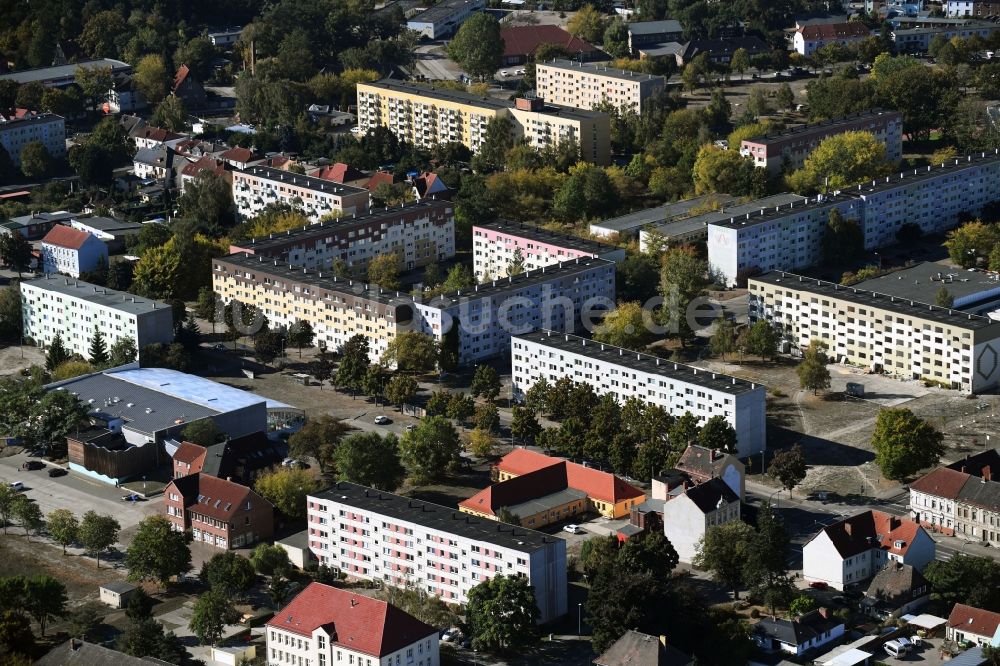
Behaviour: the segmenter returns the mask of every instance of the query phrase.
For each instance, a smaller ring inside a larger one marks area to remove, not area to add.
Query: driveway
[[[174,632],[185,646],[190,655],[195,659],[199,659],[206,663],[216,663],[210,659],[211,650],[209,646],[200,645],[197,638],[190,629],[189,625],[193,612],[194,600],[189,600],[180,607],[155,617],[163,626],[165,630]],[[226,625],[223,630],[223,634],[220,644],[224,644],[227,639],[242,632],[247,631],[247,627],[242,625]]]
[[[151,501],[134,502],[123,502],[120,498],[123,493],[120,489],[92,480],[73,472],[61,477],[49,477],[46,469],[35,471],[20,470],[21,463],[30,458],[24,453],[0,458],[0,481],[7,483],[20,480],[25,486],[25,494],[36,502],[46,516],[55,509],[69,509],[79,518],[89,509],[101,514],[112,515],[119,521],[123,534],[128,533],[145,517],[158,513],[162,507],[159,498]]]

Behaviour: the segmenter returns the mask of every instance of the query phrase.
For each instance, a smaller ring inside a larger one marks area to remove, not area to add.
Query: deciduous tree
[[[235,623],[240,617],[228,596],[221,591],[211,590],[206,593],[200,594],[193,607],[189,627],[198,638],[201,644],[214,645],[221,638],[225,625]]]
[[[91,510],[85,513],[80,523],[79,538],[84,550],[96,558],[98,568],[100,568],[100,554],[106,550],[117,541],[120,529],[120,525],[114,517],[106,515],[100,515]]]
[[[168,75],[163,58],[159,55],[146,55],[136,64],[133,79],[136,88],[150,104],[157,105],[166,97],[169,91],[168,82]]]
[[[405,472],[400,459],[399,443],[395,435],[391,433],[382,438],[378,433],[358,433],[345,438],[337,449],[334,458],[338,480],[347,481],[389,492],[395,491],[402,483],[405,477]]]
[[[714,579],[731,589],[735,598],[739,599],[739,589],[745,584],[745,564],[753,547],[754,529],[739,519],[722,524],[710,527],[700,541],[694,563],[698,566],[710,571]]]
[[[229,597],[239,597],[245,593],[253,586],[256,576],[253,564],[246,558],[241,556],[234,552],[230,551],[216,554],[203,564],[199,576],[202,583],[211,589],[219,591]]]
[[[654,324],[651,313],[645,311],[638,301],[619,303],[618,307],[606,315],[600,325],[595,328],[593,336],[595,340],[626,349],[642,350],[653,340],[654,335],[651,329]]]
[[[254,489],[284,515],[291,519],[297,519],[304,518],[306,513],[307,496],[318,489],[319,485],[316,479],[306,470],[286,467],[282,467],[263,474],[257,479],[254,485]]]
[[[400,258],[394,253],[380,254],[372,259],[368,264],[367,273],[369,283],[378,285],[387,290],[398,290],[402,287],[399,280],[400,262]]]
[[[853,131],[830,136],[822,140],[806,159],[803,168],[788,175],[788,185],[795,191],[802,194],[838,190],[886,175],[892,167],[886,156],[885,147],[869,132]]]
[[[401,459],[414,483],[422,484],[440,480],[446,472],[458,464],[462,448],[455,428],[447,419],[440,417],[427,417],[413,430],[408,431],[404,434],[400,444]]]
[[[497,371],[490,365],[477,365],[471,384],[470,391],[473,397],[482,397],[491,402],[497,399],[501,390],[501,382]]]
[[[401,411],[403,405],[413,400],[417,393],[419,388],[417,382],[411,377],[404,375],[396,374],[391,378],[386,386],[386,399],[391,403],[397,405]]]
[[[390,341],[380,359],[380,363],[388,367],[394,366],[402,372],[426,372],[432,370],[436,367],[439,356],[438,346],[434,338],[424,333],[413,331],[406,331],[399,334]]]
[[[191,535],[173,530],[171,524],[165,517],[157,515],[149,517],[141,521],[126,553],[124,562],[129,571],[129,579],[135,581],[151,580],[165,586],[172,577],[179,576],[191,568],[191,553],[188,545]]]
[[[482,79],[493,76],[501,64],[504,46],[499,24],[493,16],[484,12],[476,12],[462,24],[455,36],[448,44],[448,55],[470,75]]]
[[[830,388],[830,373],[826,366],[828,361],[825,351],[827,346],[820,340],[811,340],[809,346],[805,352],[803,360],[796,369],[802,388],[812,390],[815,395],[818,390]]]
[[[722,415],[717,415],[708,419],[698,433],[697,440],[699,445],[708,448],[733,453],[737,452],[737,432]]]
[[[79,521],[73,513],[67,509],[56,509],[49,514],[46,523],[47,530],[54,540],[62,546],[63,555],[65,555],[67,546],[72,544],[78,541],[80,525]]]
[[[942,433],[906,408],[883,408],[878,415],[871,440],[871,444],[876,454],[876,462],[887,479],[900,480],[913,475],[922,469],[936,465],[945,450]]]
[[[509,652],[529,646],[537,640],[537,621],[539,613],[532,586],[526,577],[499,574],[473,587],[468,593],[467,620],[473,645],[478,649],[499,652]]]
[[[289,455],[296,458],[313,458],[318,462],[321,473],[326,473],[335,458],[337,449],[345,437],[353,428],[345,421],[324,414],[317,417],[307,420],[300,430],[293,434],[289,439]]]
[[[19,495],[14,502],[12,508],[12,514],[25,530],[25,536],[30,539],[30,533],[39,531],[45,524],[42,512],[38,504],[32,501],[26,495]]]
[[[790,498],[793,489],[806,477],[807,467],[803,449],[798,443],[790,448],[778,451],[773,454],[767,473],[770,477],[778,481],[784,489],[788,490]]]
[[[534,443],[535,439],[541,431],[541,427],[535,414],[535,412],[528,407],[514,406],[512,411],[511,434],[517,442],[523,445],[530,445]]]

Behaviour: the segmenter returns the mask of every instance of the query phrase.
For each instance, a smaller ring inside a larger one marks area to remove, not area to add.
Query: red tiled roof
[[[845,39],[868,36],[872,33],[864,24],[859,21],[849,21],[844,23],[824,24],[818,24],[805,26],[801,31],[804,39],[813,40],[822,40]]]
[[[575,55],[581,52],[589,54],[599,51],[598,48],[572,35],[558,26],[554,25],[535,25],[531,26],[514,26],[501,29],[501,37],[504,42],[504,57],[533,55],[536,49],[543,44],[557,44],[562,46],[571,54]]]
[[[329,181],[339,183],[352,182],[364,179],[366,175],[354,167],[344,163],[336,163],[315,170],[307,175]]]
[[[268,622],[267,626],[310,637],[317,628],[324,627],[330,635],[330,643],[380,658],[428,637],[437,640],[437,630],[394,606],[383,601],[319,583],[312,582]]]
[[[168,487],[173,486],[184,499],[185,508],[216,519],[228,522],[253,492],[253,502],[267,502],[246,486],[219,478],[199,473],[172,480]]]
[[[186,64],[182,64],[177,70],[174,80],[173,89],[175,91],[181,86],[187,77],[189,75],[190,71]]]
[[[392,185],[394,181],[393,174],[386,172],[381,172],[381,171],[372,175],[365,186],[370,192],[374,191],[379,185],[384,183],[390,185]]]
[[[200,457],[205,455],[208,450],[204,447],[190,442],[184,441],[174,454],[173,459],[174,461],[186,463],[194,463]]]
[[[827,534],[842,557],[850,557],[877,547],[895,554],[905,555],[921,528],[915,521],[873,510],[864,512],[825,527],[823,531]],[[902,547],[895,547],[895,541],[902,541]]]
[[[955,604],[949,616],[947,626],[980,636],[987,636],[991,637],[995,635],[1000,624],[1000,614],[970,606],[962,604]]]
[[[499,461],[498,469],[516,476],[520,476],[565,461],[568,487],[584,491],[589,497],[615,503],[644,495],[642,491],[628,484],[613,474],[605,472],[524,449],[516,449]]]
[[[240,147],[234,147],[220,154],[219,157],[222,159],[243,163],[247,162],[255,158],[255,155],[253,151],[249,149]]]
[[[90,236],[89,233],[61,225],[56,225],[45,236],[42,241],[43,243],[76,250],[80,249]]]
[[[182,138],[182,135],[170,131],[163,128],[155,127],[144,127],[135,133],[136,138],[144,138],[159,142],[164,142]]]
[[[226,163],[209,156],[203,156],[196,161],[185,165],[181,171],[183,175],[192,176],[196,176],[203,171],[209,171],[222,176],[226,171]]]
[[[935,496],[955,500],[958,496],[960,491],[970,476],[969,474],[945,467],[941,467],[931,471],[910,484],[910,489]]]
[[[502,508],[515,506],[537,498],[556,493],[569,487],[566,461],[559,462],[492,485],[460,503],[459,506],[488,515],[493,515]]]

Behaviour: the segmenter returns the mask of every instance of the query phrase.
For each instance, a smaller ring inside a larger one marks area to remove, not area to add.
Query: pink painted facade
[[[501,220],[473,227],[474,272],[477,279],[506,277],[516,252],[520,250],[524,271],[536,269],[579,258],[595,257],[618,262],[625,258],[625,249],[604,243]]]

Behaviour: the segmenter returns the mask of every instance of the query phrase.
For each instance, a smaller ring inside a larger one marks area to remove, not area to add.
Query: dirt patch
[[[45,359],[45,355],[43,351],[35,347],[26,345],[22,347],[17,345],[0,347],[0,376],[5,376],[19,373],[23,369],[29,367],[34,364],[44,365]]]

